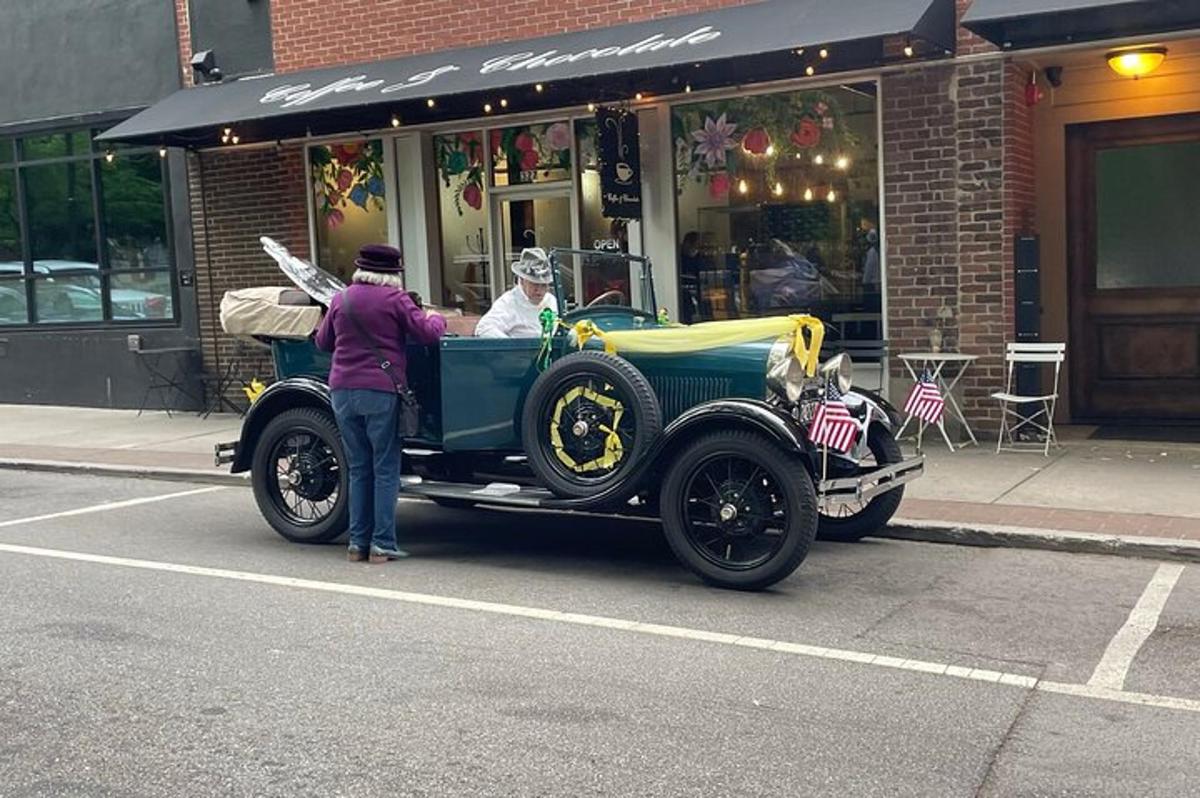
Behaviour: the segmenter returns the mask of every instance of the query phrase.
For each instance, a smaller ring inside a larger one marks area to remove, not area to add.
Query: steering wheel
[[[627,301],[623,292],[619,290],[614,289],[603,292],[585,305],[586,308],[590,308],[600,304],[627,305]]]

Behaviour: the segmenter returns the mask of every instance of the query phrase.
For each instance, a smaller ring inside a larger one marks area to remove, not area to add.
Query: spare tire
[[[529,465],[537,477],[555,494],[564,498],[587,498],[625,481],[662,431],[661,408],[652,387],[640,371],[625,359],[599,351],[588,350],[573,353],[558,360],[536,379],[526,400],[522,416],[522,440]]]

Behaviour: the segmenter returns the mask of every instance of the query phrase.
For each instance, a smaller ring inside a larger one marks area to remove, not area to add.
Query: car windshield
[[[581,307],[607,305],[630,307],[652,314],[656,312],[656,305],[650,263],[649,259],[617,251],[556,249],[550,252],[555,271],[555,291],[563,314]]]

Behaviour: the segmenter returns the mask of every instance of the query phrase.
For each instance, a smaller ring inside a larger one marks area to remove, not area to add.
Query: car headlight
[[[843,393],[847,392],[851,389],[853,382],[853,363],[851,357],[845,353],[841,353],[832,357],[821,366],[820,373],[825,379],[836,378],[838,390]]]
[[[781,398],[793,403],[799,400],[805,386],[806,378],[804,366],[795,358],[792,340],[786,336],[777,341],[770,349],[767,361],[767,387]]]

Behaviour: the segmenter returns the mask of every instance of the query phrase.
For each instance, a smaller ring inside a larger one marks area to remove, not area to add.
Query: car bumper
[[[215,466],[219,467],[233,463],[236,459],[239,442],[235,441],[214,444],[214,458]]]
[[[877,496],[897,488],[923,475],[925,456],[921,454],[857,477],[839,478],[819,481],[817,485],[818,499],[827,506],[843,504],[861,504],[869,501]]]

